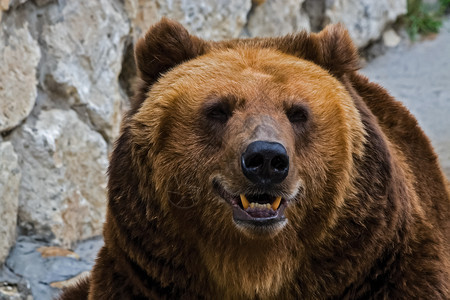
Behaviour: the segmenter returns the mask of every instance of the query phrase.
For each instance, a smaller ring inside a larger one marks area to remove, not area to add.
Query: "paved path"
[[[420,125],[430,138],[435,149],[439,155],[442,167],[450,180],[450,17],[445,21],[440,33],[435,39],[409,45],[401,45],[397,48],[389,50],[385,55],[378,57],[370,63],[361,71],[373,81],[380,83],[395,97],[404,103],[417,118]]]

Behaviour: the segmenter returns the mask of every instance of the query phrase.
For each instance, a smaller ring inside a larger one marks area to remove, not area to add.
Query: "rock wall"
[[[11,245],[14,243],[16,236],[16,225],[18,210],[18,202],[19,188],[21,176],[20,169],[18,163],[18,158],[10,142],[0,143],[0,193],[1,197],[0,214],[0,262],[4,261]]]
[[[385,29],[406,11],[406,0],[216,0],[185,1],[181,0],[0,0],[0,202],[0,262],[4,260],[18,233],[22,235],[38,235],[54,243],[70,247],[74,241],[101,234],[105,211],[107,158],[118,132],[122,113],[126,109],[130,83],[135,73],[133,61],[133,44],[149,26],[163,16],[177,20],[194,33],[206,39],[219,39],[286,34],[300,30],[319,30],[329,23],[341,22],[346,25],[358,46],[362,47],[379,38]]]

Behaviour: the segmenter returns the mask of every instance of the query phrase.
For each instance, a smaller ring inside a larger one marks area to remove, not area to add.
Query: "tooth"
[[[244,208],[244,210],[248,208],[249,206],[249,202],[245,196],[244,194],[240,194],[240,196],[243,208]]]
[[[266,205],[267,210],[268,209],[272,208],[271,207],[271,206],[268,202]]]
[[[281,196],[278,196],[272,204],[271,206],[274,211],[275,211],[279,208],[281,201]]]

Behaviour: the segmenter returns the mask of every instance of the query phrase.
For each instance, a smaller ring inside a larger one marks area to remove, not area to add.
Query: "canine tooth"
[[[249,206],[249,202],[245,196],[244,194],[240,194],[240,197],[242,205],[244,209],[244,210],[248,208]]]
[[[279,208],[281,201],[281,196],[278,196],[272,204],[271,206],[274,211],[275,211]]]

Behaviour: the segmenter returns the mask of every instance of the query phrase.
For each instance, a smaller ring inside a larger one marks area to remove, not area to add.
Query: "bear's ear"
[[[191,35],[181,24],[163,17],[159,22],[152,26],[147,32],[144,37],[138,40],[135,49],[135,60],[137,68],[138,76],[141,80],[131,104],[133,113],[138,108],[139,108],[146,97],[146,93],[161,75],[177,65],[194,58],[205,53],[208,43],[197,37]]]
[[[334,24],[333,25],[329,25],[318,34],[313,34],[309,37],[313,39],[313,43],[317,44],[314,50],[315,53],[306,53],[306,58],[320,65],[334,75],[339,77],[346,73],[349,73],[357,70],[360,68],[358,51],[350,37],[348,32],[342,24]]]
[[[135,52],[135,59],[139,75],[149,86],[157,80],[159,76],[175,66],[183,62],[194,58],[199,55],[203,54],[205,50],[206,42],[194,36],[191,36],[181,24],[163,17],[161,21],[152,26],[147,32],[144,37],[137,41]]]

